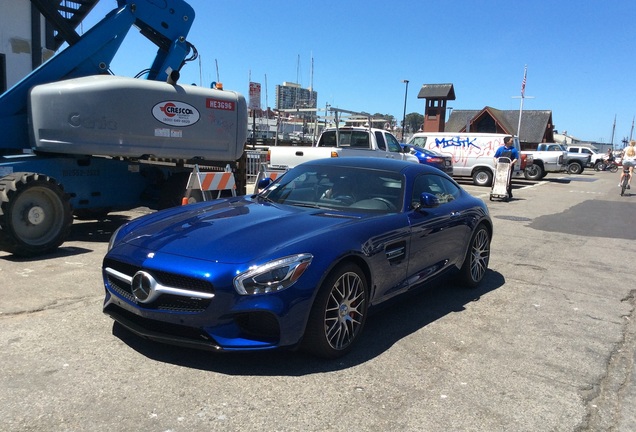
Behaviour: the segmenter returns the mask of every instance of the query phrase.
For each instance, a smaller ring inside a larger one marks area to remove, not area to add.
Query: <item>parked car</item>
[[[590,160],[586,167],[593,167],[598,164],[602,163],[605,155],[597,152],[595,148],[588,147],[575,145],[571,145],[566,148],[568,152],[584,154],[590,155]]]
[[[408,149],[409,152],[417,157],[420,163],[435,167],[441,170],[449,175],[453,175],[453,162],[451,156],[445,155],[415,145],[399,143],[403,149]]]
[[[467,193],[448,175],[424,164],[377,158],[334,158],[310,161],[293,168],[260,193],[181,206],[135,219],[119,228],[112,236],[102,267],[106,291],[103,311],[137,335],[156,341],[216,351],[261,350],[295,346],[327,359],[347,353],[359,338],[370,310],[394,297],[423,286],[433,278],[457,276],[459,282],[472,288],[481,282],[487,270],[493,226],[485,203]]]

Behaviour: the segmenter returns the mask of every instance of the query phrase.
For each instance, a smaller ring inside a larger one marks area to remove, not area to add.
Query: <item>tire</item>
[[[487,187],[492,185],[493,178],[493,174],[490,170],[486,169],[479,169],[473,173],[472,180],[473,178],[473,184],[477,186]]]
[[[161,189],[161,195],[158,202],[158,209],[160,210],[182,205],[182,201],[185,196],[190,173],[186,172],[182,172],[180,173],[176,173],[167,178]],[[190,204],[203,201],[202,192],[198,189],[192,190],[187,204]]]
[[[614,164],[612,164],[607,168],[610,172],[615,173],[618,171],[618,165]]]
[[[369,299],[369,290],[366,277],[359,267],[352,263],[346,263],[335,268],[325,280],[321,286],[311,309],[302,345],[304,350],[318,357],[333,359],[344,355],[349,352],[363,330],[366,321]]]
[[[581,174],[584,170],[582,165],[577,162],[573,162],[568,165],[567,170],[569,174]]]
[[[628,175],[624,175],[623,179],[621,183],[621,190],[620,195],[623,196],[624,196],[625,191],[627,188],[627,187],[629,180],[629,173]]]
[[[490,252],[490,247],[491,237],[490,232],[484,224],[480,224],[475,230],[471,238],[464,262],[460,270],[459,277],[459,282],[464,285],[470,288],[476,287],[484,277],[488,267]]]
[[[539,165],[534,164],[529,167],[527,167],[524,171],[524,175],[525,179],[530,180],[537,181],[541,180],[544,176],[544,172],[543,168]]]
[[[601,161],[597,161],[594,165],[594,169],[597,171],[601,171],[605,170],[605,164]]]
[[[63,243],[69,234],[73,220],[72,211],[69,198],[64,192],[62,186],[52,178],[45,175],[34,173],[19,172],[3,177],[0,182],[0,249],[4,250],[18,256],[28,257],[40,255],[53,251]]]

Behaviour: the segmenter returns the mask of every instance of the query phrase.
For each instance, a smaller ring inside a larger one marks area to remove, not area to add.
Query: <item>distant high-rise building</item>
[[[290,109],[313,108],[317,108],[317,92],[310,89],[302,88],[299,84],[287,82],[283,82],[283,85],[276,85],[276,109]],[[304,113],[303,117],[314,117],[316,113]]]

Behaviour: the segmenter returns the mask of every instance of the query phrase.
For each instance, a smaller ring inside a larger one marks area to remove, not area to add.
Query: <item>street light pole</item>
[[[405,129],[405,122],[406,110],[407,100],[408,88],[409,80],[402,80],[402,82],[406,84],[405,89],[404,106],[403,117],[402,136],[402,141],[406,142],[405,137],[404,139]]]

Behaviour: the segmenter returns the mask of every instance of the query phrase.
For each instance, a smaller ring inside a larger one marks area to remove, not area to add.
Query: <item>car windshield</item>
[[[338,210],[351,210],[359,212],[388,213],[398,212],[402,208],[404,184],[404,177],[400,174],[394,172],[351,167],[312,165],[299,166],[286,173],[280,180],[263,191],[260,196],[271,202],[304,207]]]

